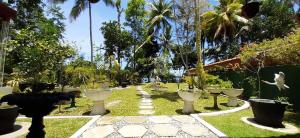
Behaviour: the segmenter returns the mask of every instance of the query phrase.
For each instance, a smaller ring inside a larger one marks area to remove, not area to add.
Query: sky
[[[69,0],[62,4],[60,6],[66,18],[67,18],[65,22],[66,26],[66,30],[64,34],[65,38],[68,42],[75,42],[76,45],[80,55],[84,56],[86,60],[90,60],[90,49],[89,28],[89,24],[88,9],[85,10],[75,21],[71,22],[69,16],[71,9],[72,8],[74,4],[74,0]],[[101,27],[103,22],[107,22],[111,20],[117,20],[117,13],[116,8],[108,7],[100,0],[101,1],[95,4],[92,4],[92,17],[93,39],[93,43],[98,47],[105,42],[101,31],[100,30]],[[122,0],[122,8],[126,9],[128,1],[129,0]],[[212,5],[216,5],[218,1],[214,0],[209,0],[209,1]],[[124,12],[122,15],[121,21],[123,22],[125,21]]]

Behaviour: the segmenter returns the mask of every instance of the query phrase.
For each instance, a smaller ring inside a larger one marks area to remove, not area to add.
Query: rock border
[[[298,128],[293,125],[292,125],[288,123],[283,123],[283,125],[287,128],[275,128],[266,126],[256,123],[253,119],[253,117],[242,117],[241,120],[245,123],[247,124],[255,127],[258,128],[271,131],[284,133],[291,134],[295,134],[299,133],[299,132]]]

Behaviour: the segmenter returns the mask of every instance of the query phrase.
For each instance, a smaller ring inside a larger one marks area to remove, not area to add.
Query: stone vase
[[[179,90],[177,91],[179,96],[183,99],[184,103],[183,109],[182,112],[186,114],[193,113],[195,112],[194,107],[194,101],[198,100],[201,94],[201,91],[199,90],[195,91],[183,90]]]
[[[106,113],[105,105],[104,104],[104,100],[106,100],[110,95],[111,97],[112,91],[109,89],[88,89],[85,93],[86,96],[93,101],[93,106],[92,110],[90,114],[93,115],[102,115]]]
[[[223,93],[228,96],[229,99],[227,105],[228,106],[234,107],[238,105],[237,100],[239,95],[241,95],[243,93],[244,89],[236,89],[232,88],[228,88],[226,89],[222,89]]]

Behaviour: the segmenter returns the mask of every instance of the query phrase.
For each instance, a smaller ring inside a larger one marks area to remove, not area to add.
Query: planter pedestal
[[[185,114],[193,113],[195,112],[194,107],[194,101],[198,100],[200,96],[200,92],[199,91],[197,92],[190,92],[186,90],[187,91],[181,90],[179,90],[177,91],[179,96],[183,99],[184,103],[183,110],[181,111]]]
[[[98,114],[102,115],[106,113],[105,104],[104,106],[104,101],[96,101],[92,102],[94,103],[92,110],[90,114],[93,115],[100,115]]]
[[[211,93],[212,97],[213,95],[214,101],[214,107],[213,105],[214,109],[220,109],[218,108],[217,97],[221,94],[219,93]]]
[[[238,104],[237,99],[239,98],[235,97],[229,97],[229,102],[228,100],[227,106],[237,106]]]
[[[233,107],[238,105],[237,100],[238,98],[237,97],[243,93],[243,89],[239,89],[227,88],[229,89],[224,89],[222,90],[224,94],[228,96],[229,99],[228,100],[227,106],[229,106]]]
[[[184,106],[182,112],[185,113],[194,113],[195,112],[194,109],[194,101],[188,101],[184,100]]]
[[[113,92],[109,89],[90,89],[86,91],[85,94],[88,98],[92,100],[94,105],[93,106],[92,110],[90,114],[93,115],[103,115],[107,112],[106,111],[104,103],[104,100],[108,98],[112,93]]]

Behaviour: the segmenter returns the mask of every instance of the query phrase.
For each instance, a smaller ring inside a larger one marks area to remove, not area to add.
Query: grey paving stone
[[[155,111],[151,110],[141,110],[140,109],[139,114],[144,115],[150,115],[155,113]]]
[[[171,123],[172,118],[167,116],[152,116],[148,118],[150,119],[149,120],[155,123],[160,124],[167,123]]]
[[[124,116],[124,121],[126,121],[128,123],[140,124],[145,122],[146,120],[146,118],[142,116],[126,116],[125,118]]]
[[[113,126],[111,125],[107,125],[105,126],[99,126],[86,131],[87,132],[83,133],[83,138],[103,138],[113,133],[114,131]]]
[[[98,121],[97,119],[97,124],[99,125],[103,125],[112,124],[121,120],[123,117],[119,116],[117,117],[107,116],[103,116],[105,117],[101,117]]]
[[[149,105],[151,106],[140,105],[142,106],[139,106],[140,109],[145,110],[147,109],[152,110],[153,108],[153,106]]]
[[[190,123],[188,124],[195,123],[196,122],[194,118],[190,116],[186,115],[179,115],[177,116],[173,116],[172,118],[182,123]]]
[[[152,106],[152,103],[140,103],[141,106]]]
[[[187,133],[192,136],[207,136],[209,132],[209,130],[203,126],[199,124],[198,125],[196,124],[185,124],[181,127],[182,131],[183,131]]]
[[[147,130],[144,126],[140,125],[127,125],[123,127],[118,131],[123,137],[142,137],[147,131]]]
[[[151,129],[152,131],[160,137],[172,137],[176,136],[176,135],[178,131],[178,129],[170,124],[158,124],[154,125]]]

